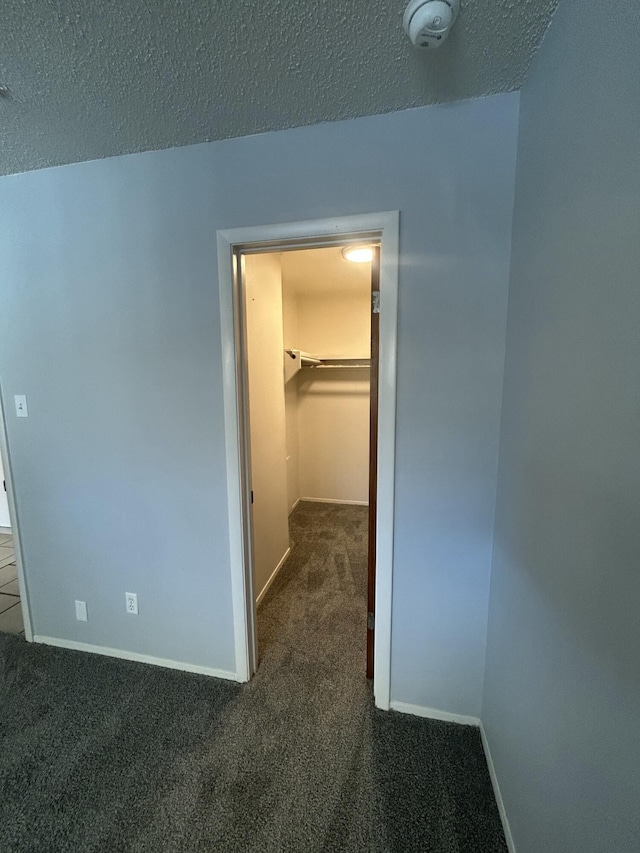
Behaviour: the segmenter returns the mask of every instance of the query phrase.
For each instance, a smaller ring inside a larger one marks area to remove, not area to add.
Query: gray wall
[[[602,26],[602,5],[594,0],[562,0],[522,94],[497,513],[485,690],[482,714],[518,853],[593,853],[638,851],[640,842],[640,444],[640,63],[637,43],[640,15],[634,0],[616,2],[611,27]]]
[[[518,95],[503,95],[482,100],[94,162],[3,178],[0,182],[0,269],[4,298],[0,319],[0,376],[6,405],[15,392],[29,395],[30,419],[8,421],[35,633],[92,643],[229,670],[234,669],[222,408],[220,343],[215,229],[393,209],[401,210],[395,572],[394,576],[392,698],[464,714],[478,715],[482,688],[496,476],[517,127]],[[125,614],[124,590],[138,592],[140,617]],[[89,623],[74,621],[73,599],[88,600]]]

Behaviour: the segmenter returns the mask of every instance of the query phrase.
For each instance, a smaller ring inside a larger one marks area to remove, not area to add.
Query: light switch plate
[[[26,395],[15,395],[14,397],[16,412],[16,417],[28,417],[28,413],[27,400]]]

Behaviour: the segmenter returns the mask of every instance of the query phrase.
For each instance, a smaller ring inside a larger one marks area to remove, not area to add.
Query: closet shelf
[[[370,357],[324,356],[294,349],[285,349],[284,354],[284,368],[285,382],[289,381],[301,368],[324,369],[351,368],[370,369]]]
[[[302,367],[313,367],[317,369],[332,368],[363,368],[370,369],[370,359],[368,358],[361,359],[353,358],[322,358],[318,364],[303,364]]]

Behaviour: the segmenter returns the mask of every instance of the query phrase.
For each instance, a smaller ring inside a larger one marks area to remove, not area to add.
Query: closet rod
[[[336,357],[321,357],[309,354],[299,350],[286,349],[285,352],[293,360],[300,359],[300,367],[323,368],[370,368],[370,359],[366,358]]]
[[[291,358],[295,360],[299,354],[301,366],[321,365],[323,363],[322,360],[287,348],[286,352]]]
[[[341,363],[337,364],[325,363],[320,363],[316,365],[309,365],[317,369],[370,369],[370,364],[366,363]]]

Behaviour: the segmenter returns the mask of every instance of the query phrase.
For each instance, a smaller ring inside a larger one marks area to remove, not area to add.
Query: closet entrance
[[[296,525],[302,513],[305,525],[332,512],[313,505],[327,504],[337,508],[337,516],[353,514],[367,530],[367,624],[361,639],[367,677],[373,677],[376,538],[380,257],[379,241],[372,240],[363,245],[357,263],[349,259],[355,245],[349,241],[316,247],[255,248],[236,250],[237,324],[241,345],[240,416],[244,445],[245,537],[255,632],[256,612],[281,570],[293,559],[290,517]],[[340,511],[341,505],[360,508]]]
[[[252,515],[249,448],[249,402],[247,394],[247,372],[244,269],[248,258],[257,254],[280,254],[283,258],[288,252],[311,248],[342,247],[348,244],[365,243],[380,246],[380,297],[378,371],[377,485],[373,543],[375,547],[375,590],[369,585],[370,602],[375,602],[375,614],[373,692],[376,707],[389,710],[391,699],[391,651],[394,539],[394,519],[397,331],[400,211],[381,211],[323,218],[221,229],[216,233],[217,245],[224,402],[224,420],[232,607],[236,679],[241,682],[248,681],[257,670],[256,615],[253,568]],[[284,330],[279,381],[284,379]],[[317,376],[338,374],[338,368],[325,368]],[[290,348],[311,353],[296,342]]]

